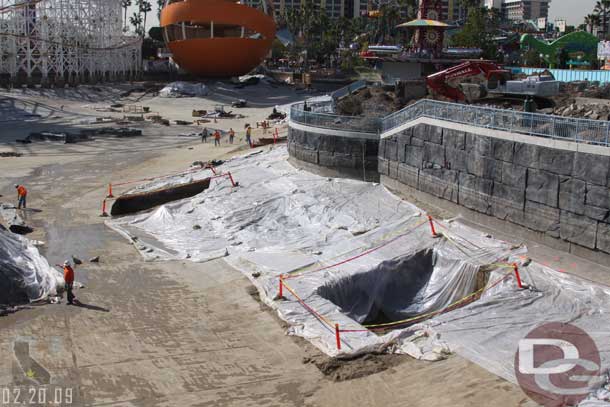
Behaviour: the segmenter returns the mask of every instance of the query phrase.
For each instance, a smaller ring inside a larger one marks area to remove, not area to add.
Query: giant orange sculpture
[[[168,0],[162,11],[160,21],[166,43],[173,54],[175,62],[188,72],[207,77],[226,77],[246,74],[260,63],[269,51],[275,36],[275,23],[271,17],[253,8],[227,0]]]

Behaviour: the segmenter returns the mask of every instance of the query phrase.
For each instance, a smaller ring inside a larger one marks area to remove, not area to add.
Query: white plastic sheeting
[[[286,147],[281,147],[270,152],[250,155],[231,160],[218,169],[231,172],[240,186],[233,189],[228,179],[215,179],[208,190],[193,198],[162,206],[150,212],[111,220],[107,224],[132,240],[145,258],[150,260],[185,259],[202,262],[221,257],[250,277],[261,292],[263,300],[277,309],[282,317],[293,325],[291,332],[309,339],[329,355],[337,355],[334,334],[295,300],[274,302],[279,286],[278,275],[294,272],[305,274],[287,277],[286,284],[315,309],[345,328],[363,329],[359,322],[386,317],[394,319],[441,309],[473,292],[480,266],[500,260],[515,252],[508,244],[490,239],[475,231],[468,231],[470,243],[432,238],[426,218],[417,207],[394,196],[381,185],[352,180],[326,178],[296,169],[287,162]],[[355,353],[385,346],[396,334],[380,337],[370,331],[346,335],[343,353]],[[417,289],[411,289],[408,297],[400,294],[398,287],[406,288],[410,281],[418,281]],[[309,272],[322,265],[328,266],[339,262],[343,264],[318,272]],[[463,231],[464,227],[451,223],[446,230],[457,228]],[[426,262],[417,259],[427,250]],[[261,275],[257,278],[252,277],[253,272]]]
[[[201,168],[198,166],[194,166],[178,176],[172,175],[158,177],[151,181],[141,184],[135,186],[122,193],[122,195],[128,195],[146,192],[150,192],[156,190],[170,188],[195,182],[214,176],[214,174],[209,168]]]
[[[426,330],[434,340],[449,344],[452,350],[501,377],[516,384],[514,360],[519,341],[526,336],[529,332],[547,322],[558,322],[572,324],[584,330],[595,342],[600,354],[603,370],[610,369],[610,288],[572,275],[561,273],[536,263],[520,269],[523,281],[534,289],[518,290],[514,279],[507,280],[483,294],[480,300],[467,306],[437,317],[423,324],[411,327],[413,331]],[[498,274],[494,273],[489,280],[498,279]]]
[[[132,240],[143,256],[148,260],[188,259],[201,262],[221,257],[248,277],[259,290],[262,300],[277,310],[280,317],[290,324],[289,333],[304,337],[328,355],[337,356],[387,349],[430,360],[442,357],[444,352],[454,351],[514,383],[513,360],[518,341],[542,322],[568,321],[586,330],[599,343],[604,369],[609,367],[610,292],[601,286],[547,269],[534,263],[523,269],[523,280],[539,290],[518,290],[509,262],[523,262],[527,250],[495,239],[456,221],[438,222],[437,229],[445,236],[433,239],[426,217],[419,208],[394,196],[381,185],[345,179],[329,179],[296,169],[288,163],[285,146],[269,152],[239,157],[224,164],[221,169],[231,172],[240,186],[234,189],[226,179],[214,179],[209,190],[193,198],[166,205],[147,213],[110,220],[108,225]],[[362,324],[403,319],[444,309],[481,288],[495,283],[509,274],[503,282],[484,292],[480,300],[428,320],[424,323],[378,335],[364,328]],[[284,300],[278,300],[279,275],[285,275]],[[339,324],[341,331],[341,351],[336,348],[334,324]]]
[[[417,208],[395,197],[378,184],[367,184],[357,181],[328,179],[297,170],[288,163],[285,147],[269,153],[244,157],[225,163],[219,170],[230,171],[241,186],[233,189],[228,177],[213,179],[208,190],[194,198],[163,206],[149,213],[110,221],[109,225],[137,238],[147,246],[146,258],[167,259],[190,259],[197,262],[214,259],[228,250],[230,254],[251,257],[253,251],[266,253],[259,261],[248,259],[263,268],[268,262],[278,268],[277,272],[289,272],[295,259],[289,259],[287,254],[294,253],[300,260],[298,266],[317,261],[319,256],[313,252],[332,252],[331,247],[348,245],[355,236],[377,228],[383,223],[393,224],[402,221],[418,212]]]
[[[63,277],[59,271],[52,268],[34,245],[27,239],[12,233],[0,227],[0,304],[9,304],[26,300],[36,301],[55,294],[58,287],[64,284]]]
[[[167,85],[159,91],[159,97],[166,98],[191,97],[200,97],[209,95],[209,90],[207,86],[201,83],[196,83],[177,81],[179,82],[173,82]]]

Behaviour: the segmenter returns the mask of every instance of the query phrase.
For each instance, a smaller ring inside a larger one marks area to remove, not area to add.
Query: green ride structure
[[[537,38],[531,34],[525,34],[521,37],[520,44],[522,50],[533,50],[538,53],[545,62],[548,63],[550,68],[557,68],[561,65],[568,65],[571,67],[590,67],[597,59],[597,54],[599,39],[595,36],[589,33],[582,31],[577,31],[565,35],[552,42],[548,42]]]

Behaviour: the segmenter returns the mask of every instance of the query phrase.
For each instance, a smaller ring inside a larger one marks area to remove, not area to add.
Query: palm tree
[[[605,35],[608,31],[608,13],[610,9],[610,0],[598,0],[595,7],[594,12],[601,17],[601,25],[602,31]]]
[[[124,27],[127,28],[127,14],[128,8],[132,5],[132,1],[130,0],[121,0],[121,7],[124,8]]]
[[[150,2],[148,1],[142,0],[138,0],[137,3],[138,3],[139,11],[143,15],[143,19],[142,32],[144,33],[146,32],[146,28],[147,14],[152,11],[152,6]],[[144,34],[141,35],[144,36]]]
[[[585,24],[588,28],[590,33],[593,33],[594,29],[598,27],[600,23],[601,20],[599,15],[595,14],[590,14],[586,16],[584,20]]]
[[[142,17],[140,13],[134,12],[132,16],[130,18],[130,23],[134,26],[136,34],[143,36],[144,31],[142,27]]]
[[[165,0],[157,0],[157,17],[160,18],[161,12],[164,6]]]

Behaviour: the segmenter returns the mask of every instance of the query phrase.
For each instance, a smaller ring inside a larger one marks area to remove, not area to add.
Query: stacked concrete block
[[[290,127],[288,135],[288,151],[290,156],[299,160],[324,167],[357,171],[363,172],[363,167],[366,172],[377,175],[378,167],[378,157],[380,149],[379,140],[367,140],[357,137],[338,136],[306,131]],[[395,156],[397,148],[392,146]],[[398,161],[396,156],[394,161]],[[385,148],[384,144],[381,150]]]
[[[514,223],[542,234],[594,250],[610,253],[610,157],[552,148],[483,136],[426,124],[421,124],[380,141],[378,169],[380,173],[411,187],[442,199],[448,200],[472,210]]]

